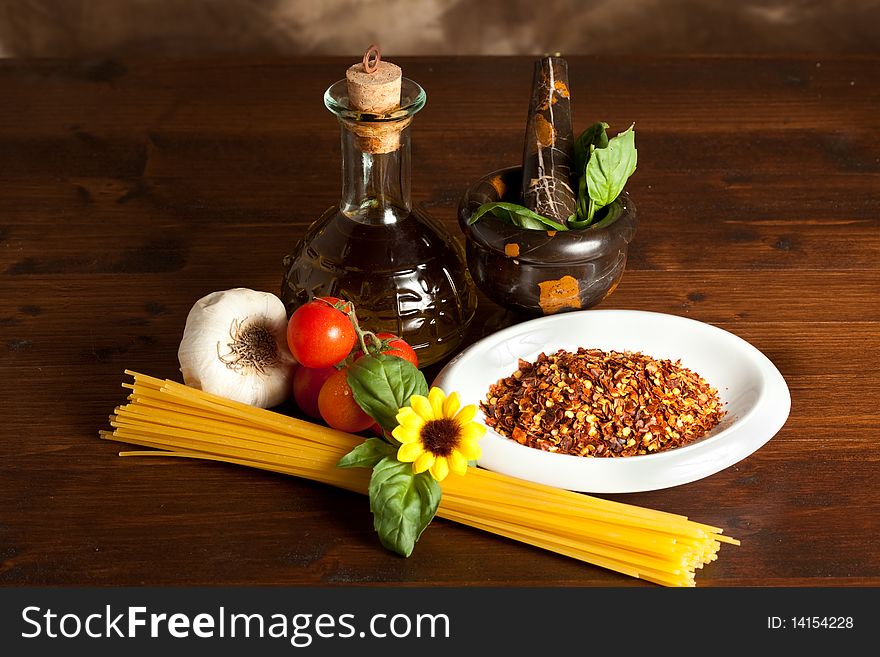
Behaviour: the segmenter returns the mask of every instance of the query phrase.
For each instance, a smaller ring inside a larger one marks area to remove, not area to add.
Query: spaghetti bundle
[[[721,529],[689,520],[685,517],[575,493],[525,481],[473,467],[466,477],[452,476],[443,481],[438,516],[618,572],[667,586],[695,586],[694,571],[716,559],[721,543],[740,544],[737,540],[724,536]],[[360,437],[222,398],[177,383],[127,371],[135,380],[122,385],[131,390],[128,404],[118,407],[110,418],[113,431],[100,431],[103,439],[147,447],[152,450],[121,452],[122,456],[168,456],[222,461],[301,477],[366,494],[371,471],[335,467],[338,460],[362,441]]]

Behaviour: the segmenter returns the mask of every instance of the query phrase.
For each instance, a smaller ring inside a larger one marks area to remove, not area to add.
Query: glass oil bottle
[[[418,84],[401,76],[399,67],[382,61],[375,82],[368,69],[374,63],[365,55],[364,62],[350,68],[345,79],[333,84],[324,95],[325,106],[338,117],[341,127],[342,163],[342,197],[339,205],[329,208],[307,231],[284,262],[286,270],[280,295],[290,313],[298,306],[317,296],[333,296],[353,301],[362,326],[375,332],[387,331],[403,337],[417,352],[421,367],[442,360],[458,347],[477,307],[475,289],[467,269],[462,248],[444,227],[419,208],[413,208],[410,196],[410,130],[414,115],[426,104],[426,94]],[[399,92],[386,92],[397,74]]]

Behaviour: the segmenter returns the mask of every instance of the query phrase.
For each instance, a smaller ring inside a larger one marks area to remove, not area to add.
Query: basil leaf
[[[336,466],[344,468],[359,467],[372,468],[381,461],[385,457],[394,455],[398,448],[379,438],[369,438],[349,452],[338,461]]]
[[[603,122],[597,122],[583,131],[575,142],[574,149],[574,171],[577,172],[578,176],[582,176],[588,161],[592,152],[591,146],[594,148],[607,148],[609,141],[606,131],[609,125]]]
[[[592,220],[596,218],[595,211],[589,221],[574,221],[569,223],[570,229],[581,229],[589,227],[596,229],[602,228],[613,223],[619,218],[622,213],[622,206],[618,203],[612,203],[607,209],[605,216],[595,223],[591,224]],[[591,199],[590,201],[591,206],[594,205]]]
[[[591,227],[596,229],[603,228],[615,222],[621,215],[623,211],[623,206],[619,203],[614,203],[609,206],[605,217],[604,217]]]
[[[399,409],[407,404],[413,395],[428,395],[428,387],[424,376],[417,368],[407,361],[398,357],[383,354],[378,356],[366,356],[356,361],[349,369],[346,377],[356,402],[369,415],[386,431],[390,432],[397,426],[396,415]]]
[[[489,202],[481,205],[471,217],[468,223],[473,224],[485,214],[490,213],[505,222],[524,229],[543,230],[552,230],[563,231],[567,229],[564,225],[536,213],[521,205],[507,202]]]
[[[589,223],[590,218],[588,214],[587,196],[586,189],[586,179],[585,175],[580,175],[578,182],[577,209],[577,217],[575,222],[569,221],[569,228],[580,228]]]
[[[578,220],[576,221],[569,221],[569,225],[572,230],[582,229],[588,227],[590,222],[585,220],[583,221]]]
[[[633,125],[624,132],[619,134],[610,140],[606,148],[598,148],[594,150],[586,166],[587,191],[589,196],[595,203],[597,210],[613,202],[623,189],[628,179],[635,170],[637,162],[637,153],[634,141]]]
[[[370,507],[374,517],[374,527],[383,546],[407,558],[411,554],[416,542],[436,513],[441,497],[441,488],[428,472],[414,474],[411,463],[400,463],[394,456],[384,457],[374,468],[369,486]]]

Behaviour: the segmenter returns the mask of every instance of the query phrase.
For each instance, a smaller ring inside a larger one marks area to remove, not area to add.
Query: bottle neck
[[[347,126],[343,120],[341,128],[343,185],[340,209],[349,218],[360,223],[377,225],[392,224],[406,217],[411,210],[410,189],[410,173],[411,167],[410,154],[409,125],[402,126],[399,133],[399,147],[389,152],[376,153],[365,147],[363,138]]]

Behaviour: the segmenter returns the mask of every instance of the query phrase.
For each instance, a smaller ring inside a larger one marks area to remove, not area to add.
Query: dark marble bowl
[[[623,192],[614,203],[600,211],[596,226],[584,229],[558,232],[520,229],[487,214],[473,225],[468,224],[471,216],[483,203],[498,201],[521,202],[521,167],[511,167],[488,174],[466,190],[459,206],[459,225],[466,237],[467,264],[474,281],[491,300],[511,310],[531,315],[544,315],[587,308],[596,305],[612,293],[622,276],[626,262],[628,246],[634,236],[636,228],[636,210],[627,193]]]

